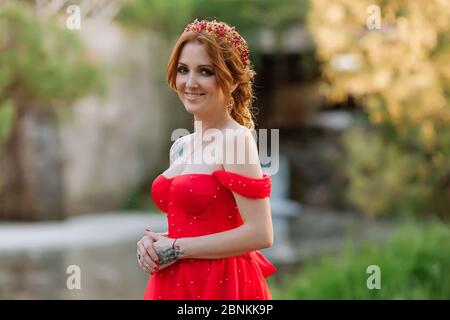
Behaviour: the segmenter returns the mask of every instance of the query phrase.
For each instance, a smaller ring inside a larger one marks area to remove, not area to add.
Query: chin
[[[199,104],[198,105],[190,103],[185,103],[184,105],[187,112],[192,113],[196,113],[203,109],[203,105]]]

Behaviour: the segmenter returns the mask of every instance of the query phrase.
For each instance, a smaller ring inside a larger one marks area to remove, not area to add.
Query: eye
[[[187,68],[183,66],[180,66],[177,68],[177,72],[184,74],[184,73],[188,72]]]
[[[200,71],[202,75],[206,76],[210,76],[214,75],[214,72],[208,68],[202,68]]]

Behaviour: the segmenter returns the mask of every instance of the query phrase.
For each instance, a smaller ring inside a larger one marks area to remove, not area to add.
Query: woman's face
[[[225,110],[226,98],[218,84],[215,72],[212,65],[209,57],[205,49],[202,44],[197,42],[189,42],[184,45],[179,58],[177,67],[176,86],[179,97],[188,112],[195,114],[209,114],[213,112],[222,112]]]

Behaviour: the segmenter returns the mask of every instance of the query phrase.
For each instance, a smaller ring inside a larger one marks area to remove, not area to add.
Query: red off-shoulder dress
[[[151,192],[153,200],[160,209],[167,214],[168,224],[168,236],[172,238],[193,237],[216,233],[239,227],[243,222],[234,198],[232,191],[242,196],[255,199],[269,197],[271,189],[271,177],[264,173],[263,178],[257,179],[218,169],[211,174],[184,174],[171,178],[167,178],[161,174],[153,182]],[[215,300],[234,299],[245,300],[272,299],[266,278],[276,271],[275,266],[268,261],[259,251],[252,251],[242,255],[218,259],[182,259],[150,276],[143,299],[195,300]]]

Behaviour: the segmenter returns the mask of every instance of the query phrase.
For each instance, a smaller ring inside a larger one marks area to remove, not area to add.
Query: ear
[[[234,92],[238,86],[238,84],[234,84],[232,87],[232,91],[230,92]]]

